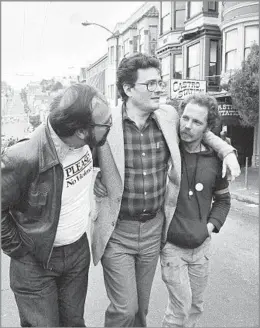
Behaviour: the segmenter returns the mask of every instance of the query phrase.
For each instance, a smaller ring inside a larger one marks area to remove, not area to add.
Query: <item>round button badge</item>
[[[203,184],[202,183],[198,183],[195,185],[195,189],[198,191],[202,191],[203,189]]]

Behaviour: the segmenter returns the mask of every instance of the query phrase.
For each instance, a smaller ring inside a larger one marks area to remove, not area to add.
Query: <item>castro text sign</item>
[[[237,110],[235,108],[234,110],[231,104],[221,103],[219,103],[218,106],[218,110],[220,115],[223,116],[239,116],[239,114]]]
[[[182,99],[187,95],[191,95],[192,94],[201,92],[202,93],[206,93],[206,81],[202,80],[188,80],[176,79],[172,79],[171,82],[171,98]]]

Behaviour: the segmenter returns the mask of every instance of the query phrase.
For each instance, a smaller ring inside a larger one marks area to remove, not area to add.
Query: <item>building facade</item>
[[[245,60],[250,50],[250,47],[254,42],[259,44],[259,3],[256,1],[242,1],[236,2],[224,1],[222,5],[221,22],[220,27],[222,35],[222,75],[232,74],[232,70],[241,67],[241,62]],[[224,124],[226,123],[227,134],[231,137],[233,145],[237,148],[240,162],[244,166],[246,157],[249,159],[249,165],[255,166],[259,165],[259,128],[258,121],[254,127],[242,127],[237,120],[232,119],[231,115],[224,117]],[[218,98],[223,103],[226,102],[232,106],[232,100],[228,92],[222,96],[220,94]]]
[[[224,1],[220,2],[203,0],[204,1],[160,1],[159,30],[157,54],[162,64],[162,77],[168,86],[167,91],[169,99],[182,99],[185,95],[200,91],[206,91],[215,96],[219,103],[219,110],[222,117],[222,123],[218,130],[225,129],[238,151],[240,165],[244,165],[247,156],[249,159],[249,164],[255,166],[259,156],[258,127],[246,128],[241,126],[237,110],[232,105],[232,100],[229,93],[221,88],[221,77],[232,74],[233,69],[241,67],[241,63],[246,57],[253,42],[258,43],[259,27],[259,6],[257,1],[244,1],[236,2]]]
[[[79,82],[84,82],[97,88],[106,96],[107,96],[106,87],[106,71],[108,67],[108,55],[106,54],[103,56],[94,63],[89,66],[86,68],[81,68],[80,71]]]
[[[249,160],[249,164],[255,166],[259,160],[258,123],[255,127],[247,128],[241,126],[239,119],[238,111],[233,106],[229,92],[222,88],[223,80],[231,75],[234,69],[241,67],[241,63],[246,57],[253,42],[259,43],[259,5],[257,1],[204,1],[173,1],[147,2],[143,5],[123,23],[117,23],[111,36],[107,41],[109,52],[87,68],[82,68],[80,74],[80,80],[88,82],[99,88],[104,94],[112,106],[117,105],[119,98],[116,88],[116,71],[118,64],[122,58],[136,52],[140,52],[155,55],[161,60],[162,78],[167,84],[165,98],[182,100],[185,95],[197,92],[208,92],[217,98],[219,105],[219,110],[222,117],[222,123],[215,132],[219,133],[221,129],[225,129],[238,151],[240,165],[244,165],[247,156]]]
[[[124,22],[116,24],[113,34],[107,39],[108,48],[108,52],[94,63],[86,68],[81,68],[80,73],[80,81],[85,81],[99,88],[104,94],[112,106],[116,106],[119,101],[120,103],[120,98],[117,92],[116,83],[116,70],[119,62],[125,57],[137,52],[147,53],[152,55],[156,55],[159,19],[159,2],[147,2],[142,6]]]

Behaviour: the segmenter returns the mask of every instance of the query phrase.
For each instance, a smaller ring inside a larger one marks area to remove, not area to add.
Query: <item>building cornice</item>
[[[189,29],[191,30],[186,30],[182,32],[179,38],[181,43],[186,40],[188,40],[196,36],[207,34],[209,34],[212,32],[221,35],[221,30],[220,32],[219,26],[215,25],[209,25],[204,24],[204,25],[195,28]]]
[[[234,10],[245,7],[246,5],[246,7],[258,4],[258,1],[254,1],[250,2],[247,1],[243,2],[242,2],[233,6],[223,10],[222,15],[224,16],[230,12],[232,12]]]
[[[166,53],[174,51],[175,52],[181,51],[181,49],[182,49],[180,44],[170,43],[165,45],[163,45],[160,49],[159,47],[156,51],[157,56],[159,53],[160,55]]]
[[[250,23],[255,21],[258,26],[259,22],[259,16],[257,14],[253,16],[251,15],[253,14],[248,14],[241,17],[239,18],[235,17],[234,19],[227,22],[222,22],[219,26],[221,31],[222,31],[232,26],[233,26],[246,23]]]
[[[87,67],[86,66],[86,71],[87,71],[91,69],[95,66],[102,62],[103,61],[108,58],[108,54],[107,53],[104,55],[92,64]]]

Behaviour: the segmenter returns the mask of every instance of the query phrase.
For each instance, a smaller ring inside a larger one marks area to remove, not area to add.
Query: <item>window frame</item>
[[[216,85],[219,84],[215,81],[217,81],[215,77],[218,75],[219,69],[219,53],[218,55],[219,47],[219,40],[214,39],[210,39],[209,42],[209,74],[208,72],[209,82],[208,80],[209,85]],[[216,61],[211,61],[211,45],[213,42],[216,43]],[[210,75],[210,71],[211,63],[215,63],[215,73],[214,75]],[[212,76],[212,80],[211,78]]]
[[[128,55],[130,53],[129,42],[129,38],[123,41],[125,42],[123,42],[124,48],[124,56]],[[127,43],[128,52],[126,52],[126,45],[125,47],[126,44]]]
[[[225,32],[225,72],[229,71],[235,69],[233,68],[229,69],[228,70],[227,65],[228,64],[227,57],[232,53],[238,54],[237,53],[238,48],[237,47],[233,48],[232,48],[227,51],[227,37],[228,33],[230,33],[234,31],[237,31],[237,35],[238,33],[238,29],[236,28],[230,30]]]
[[[178,53],[180,54],[174,54],[173,57],[173,67],[174,71],[172,72],[174,80],[175,79],[183,79],[183,57],[182,53]],[[181,77],[178,77],[175,75],[180,73],[178,72],[176,72],[176,57],[179,56],[180,56],[182,60],[181,75]]]
[[[190,1],[188,3],[188,11],[187,15],[188,19],[191,19],[195,17],[203,12],[203,1],[196,1],[197,2],[201,2],[202,6],[201,7],[201,11],[200,11],[196,13],[191,15],[191,3],[195,1]]]
[[[112,65],[115,60],[115,48],[116,47],[112,46],[110,48],[110,65],[111,63]]]
[[[186,11],[186,2],[182,2],[180,3],[184,3],[184,8],[182,9],[176,9],[176,3],[175,0],[173,5],[174,7],[174,27],[173,25],[174,30],[179,29],[180,29],[184,28],[185,24],[186,16],[185,17]],[[177,13],[180,12],[181,12],[184,11],[184,17],[183,26],[178,26],[177,28],[176,23],[177,19],[176,21]],[[180,2],[179,0],[178,2]]]
[[[208,1],[207,4],[208,7],[207,8],[208,12],[217,12],[218,10],[218,5],[217,1]],[[214,9],[210,8],[210,3],[214,3]]]
[[[158,25],[149,25],[149,53],[150,55],[154,55],[154,56],[156,55],[156,51],[158,36]],[[152,40],[151,33],[151,29],[155,29],[156,31],[155,36],[155,40]],[[152,49],[155,48],[154,51],[154,53],[152,53]]]
[[[195,43],[194,43],[188,46],[187,47],[187,78],[192,79],[198,79],[199,81],[200,77],[200,76],[199,76],[196,78],[190,77],[190,68],[199,67],[199,75],[200,75],[200,60],[198,64],[193,66],[189,66],[189,59],[190,55],[189,53],[189,49],[194,46],[197,45],[199,46],[199,53],[200,51],[200,41]],[[200,58],[200,56],[197,57]]]
[[[246,46],[246,29],[252,27],[258,28],[258,33],[257,33],[259,36],[259,25],[255,24],[251,24],[253,25],[248,25],[244,27],[244,50],[243,57],[244,55],[244,60],[246,60],[246,59],[248,55],[248,53],[246,56],[246,52],[249,50],[250,52],[250,49],[253,43],[252,43],[252,41],[250,46]],[[256,44],[259,44],[259,40],[254,40],[253,42],[256,42]]]
[[[167,33],[172,30],[172,22],[171,18],[172,12],[172,1],[166,1],[169,2],[170,4],[170,11],[166,14],[163,16],[163,2],[165,2],[165,1],[161,1],[160,4],[161,13],[160,26],[160,34],[162,35]],[[164,26],[163,22],[166,17],[168,17],[170,21],[169,28],[170,29],[164,30],[163,26]]]
[[[144,48],[144,27],[143,27],[141,29],[140,28],[138,33],[139,39],[138,46],[138,50],[141,54],[143,52],[142,48]]]

